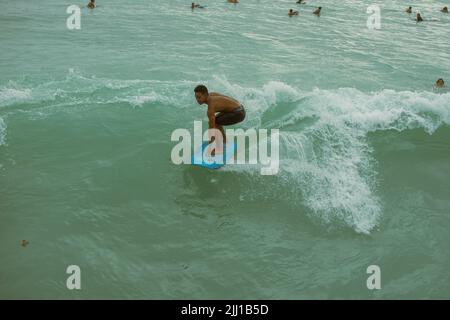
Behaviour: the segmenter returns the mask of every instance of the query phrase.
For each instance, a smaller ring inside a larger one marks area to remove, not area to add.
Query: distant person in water
[[[448,7],[446,6],[440,11],[444,13],[450,13],[448,11]]]
[[[288,15],[290,17],[297,15],[298,15],[298,11],[294,11],[293,9],[290,9]]]
[[[437,87],[435,88],[443,88],[445,87],[445,83],[443,79],[441,78],[439,78],[436,82],[435,86]]]
[[[96,7],[95,0],[90,0],[90,2],[87,6],[88,8],[93,9]]]
[[[228,3],[232,3],[236,4],[239,3],[238,0],[228,0]]]
[[[216,154],[223,153],[223,145],[226,144],[226,137],[223,126],[233,125],[241,122],[245,119],[246,113],[244,108],[240,102],[233,98],[219,93],[209,92],[206,86],[202,85],[198,85],[194,90],[196,100],[200,105],[204,104],[208,104],[207,114],[209,122],[209,129],[218,129],[221,133],[223,138],[222,145],[219,140],[215,147],[214,152]],[[210,137],[210,143],[214,141],[214,137]],[[208,152],[213,155],[211,146]]]
[[[412,12],[412,7],[411,6],[409,7],[405,10],[406,13],[411,14]]]
[[[418,22],[422,22],[423,20],[423,18],[422,18],[420,13],[417,13],[416,20]]]
[[[318,7],[313,13],[314,14],[317,16],[320,16],[322,7]]]
[[[295,3],[300,4],[305,4],[306,3],[305,0],[299,0]]]
[[[192,10],[193,9],[198,8],[203,9],[204,7],[199,4],[195,4],[194,1],[191,5]]]

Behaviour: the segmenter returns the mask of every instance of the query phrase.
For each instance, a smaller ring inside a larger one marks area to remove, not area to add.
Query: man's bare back
[[[209,110],[211,107],[211,111],[216,112],[230,112],[234,110],[240,106],[241,104],[235,99],[215,92],[211,92],[209,101],[207,102]]]

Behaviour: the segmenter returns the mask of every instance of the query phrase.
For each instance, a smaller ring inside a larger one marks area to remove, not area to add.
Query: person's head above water
[[[448,8],[446,5],[441,11],[445,13],[448,13]]]
[[[440,88],[444,87],[445,83],[443,79],[441,78],[439,78],[436,82],[436,87],[440,87]]]
[[[209,93],[207,87],[203,85],[199,85],[195,87],[194,91],[196,100],[197,100],[198,104],[202,104],[206,103],[209,96]]]

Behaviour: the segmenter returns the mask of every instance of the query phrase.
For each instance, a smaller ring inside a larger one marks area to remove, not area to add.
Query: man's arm
[[[209,125],[209,129],[211,129],[215,128],[215,114],[214,107],[212,104],[208,106],[207,117],[208,115]],[[209,136],[209,140],[210,144],[213,140],[212,139],[211,132]]]

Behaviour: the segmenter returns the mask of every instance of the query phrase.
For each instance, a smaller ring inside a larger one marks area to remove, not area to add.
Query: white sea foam
[[[26,89],[4,88],[0,88],[0,107],[3,106],[9,105],[15,103],[19,103],[28,100],[31,96],[31,91],[30,89]]]
[[[377,191],[376,163],[372,155],[369,133],[377,131],[390,130],[400,131],[421,128],[430,135],[440,126],[450,124],[450,93],[417,92],[386,90],[370,93],[366,93],[350,88],[331,90],[315,89],[311,91],[305,91],[285,83],[273,81],[259,87],[245,87],[230,83],[225,77],[215,77],[210,81],[203,82],[212,90],[231,95],[243,103],[247,111],[247,118],[241,126],[271,129],[279,127],[281,140],[279,184],[289,186],[292,190],[289,201],[307,206],[311,215],[326,223],[344,223],[358,232],[368,233],[376,227],[382,216],[383,209]],[[143,106],[149,103],[170,105],[173,110],[188,108],[195,104],[193,89],[197,83],[184,81],[168,82],[145,80],[124,80],[92,79],[73,72],[66,79],[43,84],[31,89],[19,89],[15,86],[0,88],[0,106],[64,96],[64,100],[56,102],[56,106],[66,107],[66,103],[76,104],[87,99],[89,103],[126,103],[132,106]],[[0,124],[0,143],[4,145],[6,137],[6,125],[3,120]],[[253,173],[253,167],[240,168],[231,166],[226,169]],[[197,120],[198,114],[194,112],[192,121]]]
[[[0,116],[0,146],[4,145],[6,142],[6,132],[7,134],[6,128],[7,130],[6,122]]]
[[[450,124],[450,94],[437,94],[430,92],[399,92],[388,90],[372,93],[364,93],[354,89],[322,90],[316,89],[307,93],[283,83],[271,82],[259,89],[248,89],[227,84],[222,78],[224,89],[251,107],[252,116],[261,118],[273,108],[277,108],[277,115],[267,123],[269,128],[281,128],[280,183],[289,184],[293,189],[291,201],[302,201],[310,210],[314,217],[325,223],[343,222],[358,232],[368,233],[376,227],[382,216],[382,204],[377,194],[376,163],[371,154],[372,150],[368,137],[368,133],[380,130],[392,130],[401,131],[409,129],[420,128],[430,134],[443,125]],[[297,126],[303,122],[307,123],[299,130]]]

